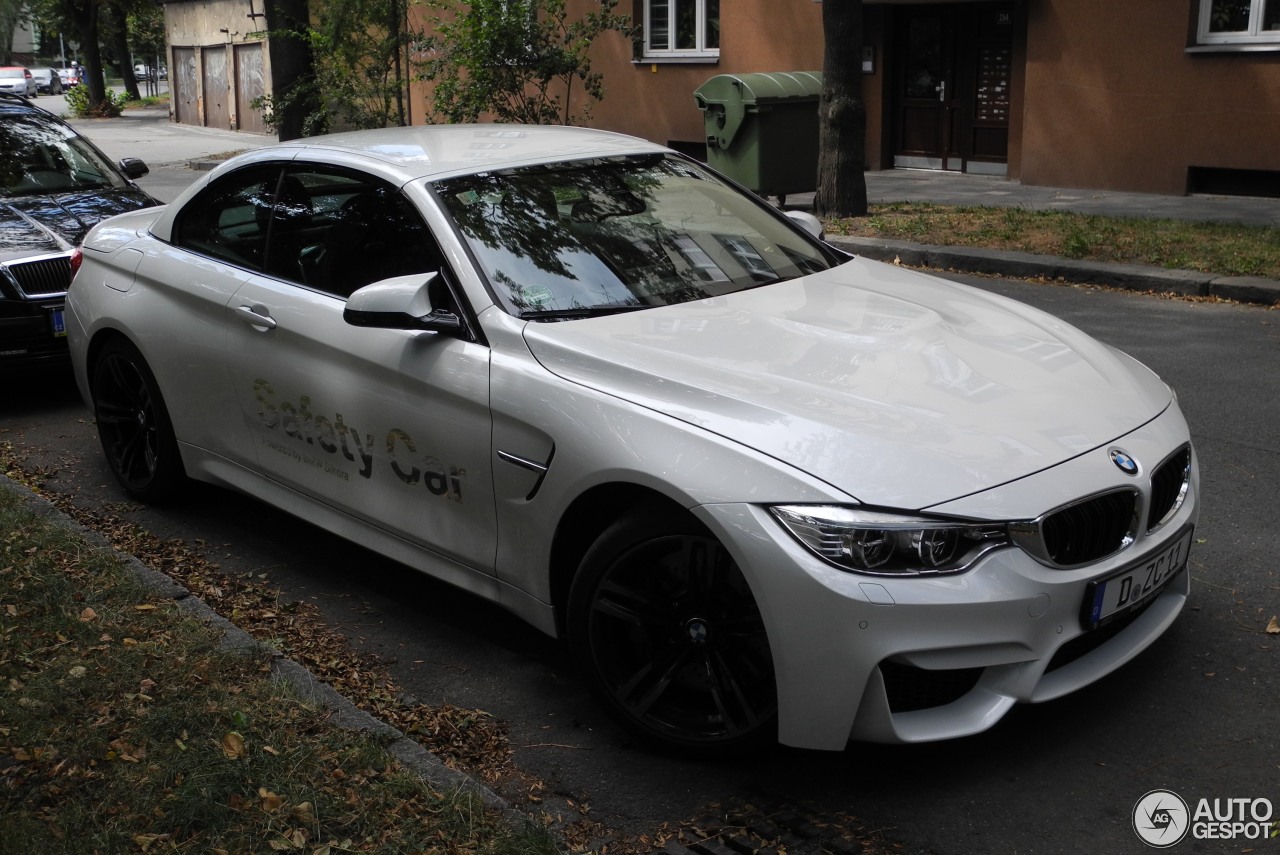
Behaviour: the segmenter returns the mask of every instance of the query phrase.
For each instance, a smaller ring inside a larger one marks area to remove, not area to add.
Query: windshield
[[[125,187],[127,182],[88,143],[66,127],[37,115],[17,116],[10,114],[0,119],[0,197],[48,194]]]
[[[533,167],[443,180],[433,187],[472,249],[499,300],[512,314],[535,320],[563,320],[702,299],[784,280],[825,269],[832,264],[822,248],[765,208],[691,162],[658,154]]]

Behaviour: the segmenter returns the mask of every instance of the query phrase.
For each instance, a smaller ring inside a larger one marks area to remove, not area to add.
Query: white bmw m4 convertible
[[[123,488],[143,502],[173,499],[189,478],[233,488],[496,602],[566,642],[601,703],[626,727],[662,749],[716,755],[764,741],[839,750],[851,740],[916,743],[987,730],[1016,703],[1055,699],[1120,668],[1170,627],[1187,599],[1199,473],[1187,426],[1171,389],[1143,365],[1049,315],[986,292],[847,255],[822,242],[815,218],[781,213],[698,163],[640,139],[585,129],[486,125],[399,128],[301,140],[250,152],[221,165],[172,204],[105,220],[84,241],[65,316],[78,383],[95,416],[104,452]]]

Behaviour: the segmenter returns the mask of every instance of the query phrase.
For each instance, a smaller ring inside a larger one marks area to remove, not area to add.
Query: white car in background
[[[27,67],[13,66],[0,67],[0,91],[32,98],[37,97],[39,92],[37,83],[31,71]]]
[[[115,217],[89,233],[66,307],[77,382],[94,412],[108,463],[127,491],[140,500],[170,499],[189,477],[237,489],[501,604],[567,643],[603,705],[625,726],[664,749],[714,755],[765,740],[836,750],[852,739],[915,743],[987,730],[1016,703],[1055,699],[1120,668],[1170,627],[1189,595],[1188,553],[1198,512],[1196,459],[1173,391],[1141,364],[1041,311],[969,287],[843,254],[818,239],[813,217],[784,215],[693,161],[642,140],[593,130],[510,126],[440,126],[380,130],[293,141],[231,159],[166,208]]]

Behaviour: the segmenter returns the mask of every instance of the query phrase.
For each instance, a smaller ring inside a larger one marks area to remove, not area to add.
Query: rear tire
[[[160,502],[173,498],[187,482],[172,424],[156,379],[138,349],[127,341],[116,339],[105,344],[92,370],[90,389],[100,441],[112,474],[132,497],[148,503]]]
[[[567,630],[574,657],[603,705],[623,726],[658,748],[687,755],[724,756],[777,739],[777,701],[773,665],[763,620],[745,578],[724,546],[690,515],[658,505],[632,511],[605,530],[585,555],[570,590]]]

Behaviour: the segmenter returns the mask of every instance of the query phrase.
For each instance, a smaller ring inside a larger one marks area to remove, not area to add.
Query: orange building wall
[[[631,44],[619,38],[611,40],[613,44],[597,46],[592,56],[597,68],[604,72],[606,98],[592,109],[594,126],[636,135],[661,143],[704,140],[703,116],[694,104],[693,91],[717,74],[771,71],[820,71],[822,66],[821,5],[809,0],[736,0],[722,4],[720,62],[712,64],[634,63]],[[637,3],[635,18],[641,14]]]
[[[1038,0],[1025,6],[1028,17],[1026,84],[1022,122],[1020,178],[1027,184],[1181,194],[1187,192],[1187,169],[1191,166],[1280,171],[1280,53],[1186,53],[1185,48],[1194,34],[1191,0]]]
[[[605,100],[593,104],[590,125],[640,136],[662,143],[674,140],[696,141],[704,138],[702,114],[694,105],[693,92],[715,74],[763,71],[817,71],[822,64],[821,5],[813,0],[734,0],[723,5],[720,59],[718,63],[634,63],[632,41],[618,34],[605,35],[592,49],[593,70],[604,74]],[[428,85],[417,83],[412,89],[413,115],[423,122],[429,116]],[[617,11],[640,20],[641,6],[622,0]],[[570,8],[586,9],[583,0],[571,0]],[[425,17],[419,6],[410,15]],[[423,26],[423,20],[414,20],[410,26]]]

